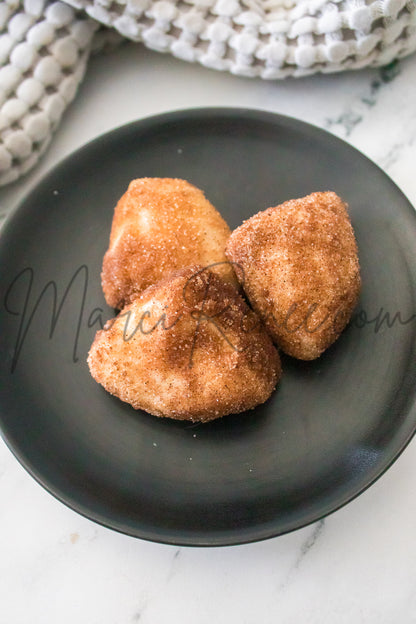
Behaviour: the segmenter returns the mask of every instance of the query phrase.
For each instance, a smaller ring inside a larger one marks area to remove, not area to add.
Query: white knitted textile
[[[383,65],[416,49],[416,0],[155,0],[66,0],[70,5],[84,10],[94,19],[117,30],[122,35],[135,41],[142,41],[147,47],[172,54],[187,61],[197,61],[208,67],[241,75],[269,79],[283,78],[290,75],[301,76],[318,72],[331,72],[368,66]]]
[[[416,0],[92,0],[66,0],[62,2],[43,0],[2,0],[0,4],[0,185],[13,181],[32,167],[45,149],[65,109],[72,99],[83,76],[90,51],[109,35],[118,33],[129,39],[142,42],[148,47],[190,61],[196,61],[208,67],[241,75],[271,79],[387,64],[416,50]],[[100,28],[100,23],[112,28]]]
[[[73,98],[84,73],[94,33],[98,27],[94,21],[76,13],[72,8],[59,2],[49,3],[44,0],[27,0],[23,3],[12,0],[0,2],[0,184],[11,182],[32,167],[46,148],[65,108]]]

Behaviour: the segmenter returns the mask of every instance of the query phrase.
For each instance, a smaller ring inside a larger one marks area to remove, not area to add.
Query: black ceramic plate
[[[6,442],[28,471],[57,498],[91,519],[131,535],[161,542],[189,545],[227,545],[269,538],[311,523],[351,500],[387,469],[415,433],[416,329],[416,216],[408,201],[379,168],[350,146],[324,131],[289,118],[256,111],[210,109],[179,112],[139,121],[102,136],[65,160],[32,192],[2,232],[0,240],[0,407],[1,429]],[[336,344],[315,362],[304,363],[283,357],[284,373],[279,388],[266,404],[248,413],[197,426],[153,417],[130,407],[107,394],[90,376],[85,359],[100,316],[106,319],[114,314],[105,304],[100,285],[101,261],[107,245],[114,205],[132,178],[144,176],[184,177],[201,188],[233,228],[260,209],[318,190],[335,189],[348,203],[360,250],[363,290],[355,318]]]

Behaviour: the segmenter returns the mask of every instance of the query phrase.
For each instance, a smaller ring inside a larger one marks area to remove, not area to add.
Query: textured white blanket
[[[416,0],[88,0],[68,0],[61,2],[42,0],[7,0],[0,3],[0,185],[13,181],[32,167],[46,148],[66,107],[73,98],[82,79],[90,53],[116,33],[158,51],[169,52],[182,59],[240,75],[273,79],[387,64],[416,50]]]

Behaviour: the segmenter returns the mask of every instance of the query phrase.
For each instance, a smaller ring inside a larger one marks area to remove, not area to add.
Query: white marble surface
[[[134,624],[212,624],[397,624],[416,623],[416,441],[412,442],[388,472],[356,500],[319,523],[281,537],[249,545],[213,549],[181,548],[151,543],[121,535],[81,517],[46,493],[23,469],[0,440],[0,624]],[[139,46],[129,45],[93,59],[78,97],[72,105],[41,164],[23,180],[0,191],[0,214],[10,213],[21,196],[60,159],[90,139],[125,122],[159,112],[188,107],[224,105],[259,108],[295,116],[339,134],[375,161],[391,176],[416,206],[416,56],[401,62],[393,73],[374,70],[269,83],[217,73],[148,51]]]

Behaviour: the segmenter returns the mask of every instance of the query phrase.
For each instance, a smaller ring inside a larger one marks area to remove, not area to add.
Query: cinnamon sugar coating
[[[227,280],[237,285],[233,271],[225,261],[224,248],[231,231],[219,213],[199,189],[184,180],[165,178],[140,178],[132,181],[115,208],[111,231],[109,248],[104,257],[102,272],[102,286],[107,303],[112,307],[120,309],[130,302],[143,290],[178,269],[196,264],[207,266],[217,263],[225,263],[213,267],[213,271],[221,275]]]
[[[88,363],[92,377],[109,392],[138,409],[144,410],[156,416],[193,421],[209,421],[231,413],[240,413],[268,400],[280,377],[281,369],[278,353],[258,317],[247,305],[234,287],[214,273],[199,266],[193,266],[178,271],[144,291],[102,330],[97,333],[88,356]]]
[[[232,233],[226,248],[226,254],[229,260],[239,264],[240,268],[236,273],[252,306],[260,316],[276,344],[287,354],[303,360],[314,360],[337,339],[347,324],[359,297],[361,282],[356,241],[345,203],[333,192],[317,192],[300,199],[291,200],[258,213],[246,221]]]

